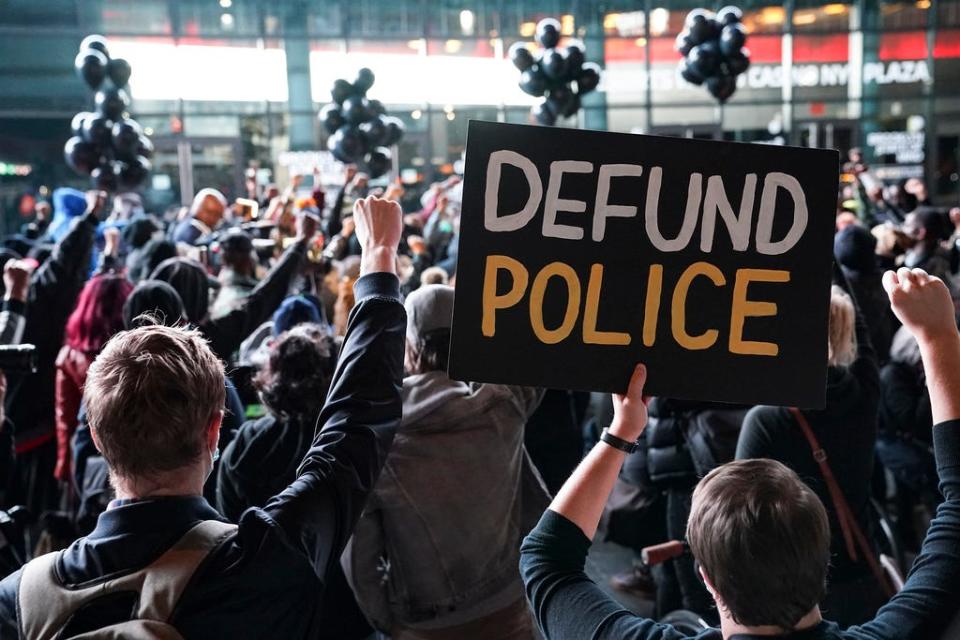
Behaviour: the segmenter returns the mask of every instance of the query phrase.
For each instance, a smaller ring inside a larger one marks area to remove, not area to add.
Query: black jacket
[[[15,426],[15,440],[18,453],[28,451],[52,439],[54,432],[55,360],[63,343],[66,324],[89,274],[90,257],[98,221],[95,214],[87,214],[78,218],[71,229],[54,248],[52,254],[32,275],[28,293],[26,325],[22,343],[36,345],[37,370],[34,374],[21,376],[16,380],[11,379],[6,399],[7,415]]]
[[[327,399],[319,418],[320,428],[299,470],[298,478],[263,507],[247,510],[240,519],[238,530],[210,555],[180,599],[170,622],[187,638],[311,638],[317,636],[327,571],[337,562],[379,474],[401,417],[401,383],[406,320],[395,275],[371,274],[360,279],[355,286],[357,300]],[[153,561],[199,521],[221,517],[200,495],[133,501],[104,512],[92,534],[73,543],[58,560],[57,571],[65,583],[74,584],[141,567]],[[18,637],[17,609],[18,571],[0,583],[0,637]],[[92,617],[92,628],[127,618],[130,608],[118,612],[105,603]]]

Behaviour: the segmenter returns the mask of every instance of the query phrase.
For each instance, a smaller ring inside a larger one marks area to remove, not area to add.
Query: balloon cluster
[[[90,35],[82,41],[74,66],[79,76],[94,93],[95,111],[77,113],[71,122],[72,137],[65,143],[64,154],[67,164],[79,173],[89,175],[97,188],[112,191],[118,189],[128,190],[134,189],[143,183],[151,168],[150,160],[154,147],[137,122],[124,116],[131,100],[126,89],[131,73],[131,67],[125,59],[109,57],[106,40],[100,35]]]
[[[353,83],[340,79],[336,80],[331,90],[332,102],[321,109],[319,118],[329,135],[327,146],[337,160],[346,163],[358,163],[372,179],[389,172],[392,164],[392,155],[389,147],[400,141],[404,132],[403,122],[398,118],[386,115],[386,110],[380,100],[366,99],[366,92],[374,85],[375,77],[370,69],[362,67]]]
[[[583,43],[573,42],[561,49],[557,48],[561,37],[560,24],[557,20],[548,18],[540,21],[536,28],[535,40],[543,49],[533,54],[524,43],[517,42],[509,48],[509,57],[513,64],[522,72],[519,87],[528,95],[545,98],[532,108],[531,112],[536,122],[542,125],[554,125],[558,117],[570,117],[577,113],[581,105],[581,97],[597,87],[600,80],[600,67],[596,63],[586,62]]]
[[[680,73],[685,80],[696,85],[705,84],[711,95],[723,104],[736,91],[736,77],[748,69],[750,62],[750,52],[745,46],[747,34],[742,22],[742,12],[738,7],[728,6],[715,13],[702,9],[695,9],[686,16],[684,31],[677,36],[675,48],[684,58],[680,63]]]

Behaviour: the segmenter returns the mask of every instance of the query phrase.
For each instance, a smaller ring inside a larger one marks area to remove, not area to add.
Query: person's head
[[[320,302],[303,295],[286,297],[274,313],[272,318],[273,324],[273,335],[278,336],[301,324],[308,323],[319,325],[322,321]]]
[[[197,262],[181,257],[175,257],[166,260],[158,265],[150,276],[150,280],[161,280],[171,285],[179,295],[184,304],[187,319],[192,323],[199,324],[207,317],[209,308],[209,295],[210,286],[207,273],[203,266]]]
[[[66,324],[65,343],[72,348],[88,354],[96,354],[111,337],[124,328],[123,317],[123,307],[134,286],[125,277],[112,274],[94,276],[85,285],[78,298],[77,303]]]
[[[903,233],[913,241],[915,246],[919,244],[928,247],[934,247],[942,240],[948,237],[950,230],[948,223],[949,218],[935,208],[929,207],[920,207],[907,215],[902,226]]]
[[[253,251],[253,242],[250,235],[239,229],[232,229],[221,238],[220,243],[223,265],[240,274],[252,276],[255,270],[256,264]]]
[[[848,152],[848,157],[849,161],[855,163],[859,163],[863,161],[863,153],[861,148],[857,147],[852,147]]]
[[[210,188],[204,188],[199,191],[194,198],[190,210],[190,215],[213,230],[219,225],[225,214],[228,204],[226,199],[220,191]]]
[[[447,371],[453,308],[454,292],[453,288],[445,285],[428,285],[415,290],[406,298],[405,305],[408,320],[406,334],[406,367],[409,373],[418,374],[436,371]]]
[[[422,285],[429,285],[436,284],[447,285],[449,281],[449,277],[447,273],[443,268],[436,266],[431,266],[422,272],[420,280]]]
[[[151,325],[120,333],[110,340],[89,369],[84,388],[84,399],[93,440],[108,464],[112,481],[119,497],[144,497],[152,495],[199,494],[212,467],[225,400],[224,366],[214,355],[199,332],[190,329]]]
[[[149,278],[152,273],[162,262],[177,256],[177,249],[175,243],[164,238],[154,238],[146,242],[139,254],[129,268],[129,277],[135,282]]]
[[[49,220],[52,213],[52,206],[48,201],[40,200],[35,204],[34,211],[37,220],[42,222]]]
[[[113,208],[111,216],[121,219],[129,219],[137,215],[142,215],[144,212],[143,203],[140,195],[134,192],[124,192],[116,195],[113,202]]]
[[[686,533],[687,541],[721,613],[743,626],[773,626],[789,631],[818,604],[824,594],[830,554],[830,533],[826,510],[816,495],[789,467],[767,458],[732,462],[716,468],[700,481],[694,491]]]
[[[121,233],[124,243],[133,249],[141,249],[152,239],[154,234],[161,229],[152,216],[139,215],[131,220],[123,229]]]
[[[838,262],[845,267],[853,271],[864,273],[873,273],[876,269],[876,239],[868,229],[857,224],[853,224],[845,227],[837,232],[834,239],[834,253]]]
[[[328,332],[318,324],[304,323],[280,335],[270,344],[268,362],[255,378],[254,383],[263,402],[274,415],[306,420],[311,428],[322,407],[335,369],[336,359],[333,341]]]
[[[141,326],[157,324],[174,327],[182,325],[186,322],[186,313],[182,300],[176,290],[167,283],[159,280],[142,280],[133,290],[128,297],[123,307],[123,320],[125,329],[133,329]]]
[[[855,308],[852,298],[838,286],[833,286],[831,293],[828,340],[828,366],[841,367],[849,366],[856,359]]]

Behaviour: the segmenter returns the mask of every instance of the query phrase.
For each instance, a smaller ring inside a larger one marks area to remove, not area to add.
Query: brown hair
[[[693,554],[716,590],[723,606],[737,623],[748,626],[773,625],[789,632],[823,597],[830,554],[830,532],[826,511],[816,494],[790,469],[775,460],[754,459],[734,462],[718,467],[701,480],[694,491],[686,535]]]
[[[855,322],[856,312],[853,299],[839,287],[834,285],[831,292],[831,298],[829,320],[828,353],[828,365],[833,366],[848,366],[855,361],[857,348],[855,330]]]
[[[89,370],[84,390],[84,396],[90,425],[96,434],[100,449],[113,473],[125,478],[151,477],[190,465],[204,455],[206,430],[214,416],[224,408],[225,393],[223,365],[212,352],[199,332],[188,329],[151,325],[120,333],[110,340]]]

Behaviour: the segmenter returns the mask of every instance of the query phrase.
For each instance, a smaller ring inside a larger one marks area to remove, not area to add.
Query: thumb
[[[627,396],[629,399],[643,402],[643,390],[647,377],[647,370],[644,364],[638,363],[634,370],[628,387]]]

